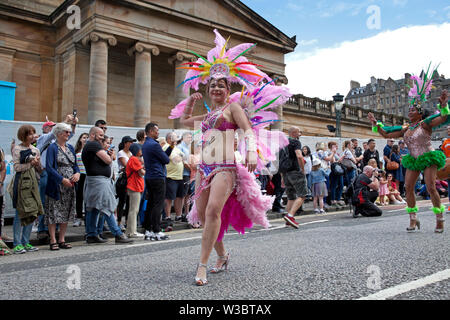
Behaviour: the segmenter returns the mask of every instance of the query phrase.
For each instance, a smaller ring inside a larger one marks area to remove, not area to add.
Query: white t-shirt
[[[125,160],[125,166],[131,156],[132,155],[130,151],[128,154],[123,150],[120,151],[119,151],[117,156],[117,160],[119,171],[123,169],[124,167],[119,159],[124,158]]]

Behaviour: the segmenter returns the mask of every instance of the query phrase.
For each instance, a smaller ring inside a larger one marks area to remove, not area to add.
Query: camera
[[[31,162],[32,161],[36,158],[36,153],[32,152],[30,155],[26,156],[25,161],[27,163]]]

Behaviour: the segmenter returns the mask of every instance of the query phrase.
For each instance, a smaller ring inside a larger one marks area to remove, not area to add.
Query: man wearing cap
[[[355,182],[353,196],[353,203],[355,206],[354,214],[352,215],[356,218],[360,214],[366,217],[382,216],[382,210],[377,207],[374,202],[378,194],[379,185],[378,174],[377,169],[367,165],[363,168],[363,172],[358,176]]]
[[[41,155],[40,159],[43,170],[41,174],[39,183],[40,193],[41,200],[44,205],[45,202],[45,192],[47,184],[48,179],[47,173],[45,169],[46,163],[47,148],[56,141],[56,136],[53,134],[52,129],[57,124],[51,121],[48,121],[44,123],[42,128],[43,134],[37,139],[36,146],[39,150]],[[38,230],[38,239],[44,242],[48,235],[48,229],[44,222],[44,215],[40,215],[38,219],[39,219]],[[72,130],[69,136],[69,140],[73,137],[75,133],[76,125],[78,122],[78,118],[74,117],[72,114],[68,114],[65,119],[65,123],[70,124],[72,128]]]

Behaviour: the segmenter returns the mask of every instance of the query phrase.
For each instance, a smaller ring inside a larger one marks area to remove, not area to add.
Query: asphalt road
[[[286,227],[283,220],[274,220],[269,230],[255,229],[244,235],[230,233],[225,236],[225,246],[232,253],[229,271],[220,274],[208,276],[209,284],[204,287],[196,287],[193,282],[200,250],[201,233],[197,230],[185,230],[171,233],[171,240],[159,242],[145,242],[140,240],[131,245],[115,245],[113,240],[104,245],[87,245],[83,243],[74,243],[74,249],[51,252],[45,245],[39,252],[0,257],[0,299],[85,300],[137,299],[152,300],[200,300],[204,299],[223,300],[285,300],[351,300],[364,298],[375,299],[416,299],[435,300],[450,299],[450,233],[448,229],[442,234],[434,234],[435,218],[428,205],[423,205],[419,214],[423,229],[414,233],[407,233],[408,218],[403,209],[391,212],[385,211],[382,217],[353,219],[349,213],[339,213],[302,217],[297,220],[301,223],[300,230]],[[210,260],[211,267],[216,259],[215,252]]]

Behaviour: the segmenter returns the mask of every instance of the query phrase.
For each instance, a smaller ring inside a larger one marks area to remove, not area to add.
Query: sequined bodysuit
[[[427,152],[434,151],[434,149],[431,144],[431,134],[424,129],[420,123],[416,128],[412,130],[408,129],[404,135],[404,140],[409,150],[411,155],[415,158]]]

